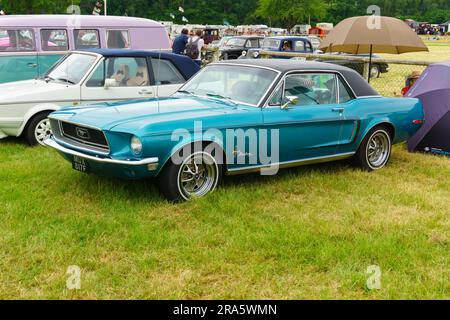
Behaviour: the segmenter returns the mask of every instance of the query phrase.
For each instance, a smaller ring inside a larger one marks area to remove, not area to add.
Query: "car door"
[[[164,59],[153,58],[149,58],[150,71],[152,80],[153,88],[152,88],[155,95],[164,97],[169,96],[175,93],[186,81],[184,77],[177,68],[170,60]]]
[[[89,78],[82,87],[81,91],[82,103],[109,102],[136,99],[155,97],[154,88],[151,81],[147,60],[145,57],[110,57],[105,60],[100,62]]]
[[[287,162],[320,158],[326,158],[336,156],[342,132],[343,116],[343,111],[338,102],[337,76],[333,73],[295,73],[288,75],[269,101],[267,107],[263,109],[264,125],[268,130],[279,129],[279,138],[280,162]],[[293,103],[286,104],[289,98]]]

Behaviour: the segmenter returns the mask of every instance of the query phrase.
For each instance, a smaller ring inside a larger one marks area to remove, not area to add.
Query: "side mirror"
[[[285,100],[283,104],[282,103],[281,108],[282,110],[286,110],[288,109],[290,105],[299,103],[298,102],[298,97],[296,96],[286,96],[284,100]]]
[[[117,85],[117,83],[115,79],[105,79],[104,89],[107,90],[111,87],[116,87]]]

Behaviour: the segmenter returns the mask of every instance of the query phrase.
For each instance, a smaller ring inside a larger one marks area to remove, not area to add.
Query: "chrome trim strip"
[[[347,153],[337,154],[334,155],[321,157],[309,158],[301,160],[297,160],[284,162],[268,165],[252,166],[240,168],[232,169],[228,169],[228,175],[240,174],[248,172],[252,172],[259,171],[262,169],[269,169],[275,166],[279,166],[281,168],[285,168],[298,166],[317,163],[341,160],[348,158],[354,155],[357,152],[351,152]]]
[[[44,144],[55,149],[60,152],[92,161],[102,163],[122,165],[133,166],[141,166],[151,164],[159,164],[159,158],[155,157],[153,158],[149,158],[142,160],[138,161],[128,160],[116,160],[108,158],[101,158],[84,154],[64,147],[60,145],[54,140],[51,138],[44,141]]]
[[[74,148],[78,150],[85,151],[90,153],[94,153],[106,157],[110,155],[110,151],[106,152],[105,151],[104,149],[96,148],[94,147],[88,148],[84,145],[80,146],[73,143],[77,143],[76,141],[71,141],[72,143],[70,143],[67,141],[60,139],[56,138],[58,137],[53,136],[54,141],[62,146],[66,146],[70,148]]]

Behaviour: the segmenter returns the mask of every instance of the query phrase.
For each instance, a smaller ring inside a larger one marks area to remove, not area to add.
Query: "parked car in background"
[[[65,106],[76,106],[84,104],[95,104],[135,99],[151,98],[157,96],[169,96],[177,91],[182,84],[200,69],[189,57],[163,52],[133,50],[129,49],[94,49],[90,51],[76,51],[68,54],[64,57],[41,79],[16,82],[0,85],[0,139],[9,136],[19,136],[24,135],[29,144],[33,145],[44,141],[51,134],[49,122],[47,118],[48,114]]]
[[[151,20],[138,18],[105,16],[46,15],[33,15],[13,16],[2,16],[0,27],[0,83],[34,79],[42,76],[63,56],[70,50],[81,50],[93,48],[134,49],[145,49],[170,50],[170,45],[168,35],[163,25]]]
[[[206,46],[207,45],[211,43],[220,39],[220,30],[216,28],[205,28],[203,32],[203,38]]]
[[[319,37],[315,36],[308,36],[308,38],[311,43],[313,47],[313,49],[314,51],[318,50],[320,46],[322,41]]]
[[[145,101],[120,103],[104,108],[93,105],[87,109],[70,108],[50,114],[50,120],[54,136],[45,143],[54,148],[70,162],[76,171],[129,179],[158,177],[163,194],[170,200],[181,201],[203,196],[215,190],[224,175],[263,171],[274,175],[281,168],[350,158],[364,170],[371,171],[383,168],[389,161],[393,144],[405,141],[420,128],[424,115],[422,105],[418,99],[381,97],[361,76],[351,69],[326,63],[300,62],[292,60],[254,59],[209,64],[181,88],[178,93],[168,99],[153,99]],[[266,154],[260,150],[272,150]],[[270,153],[273,158],[265,157]]]
[[[263,50],[271,51],[286,52],[309,53],[313,53],[313,48],[311,43],[307,37],[289,36],[283,36],[281,37],[269,37],[264,39],[260,49],[251,49],[245,52],[241,56],[252,59],[260,58],[260,51]],[[277,58],[275,55],[273,58]]]
[[[251,49],[260,48],[264,38],[259,36],[236,36],[238,37],[233,37],[229,39],[226,43],[221,49],[221,60],[231,60],[238,59],[242,55],[245,50],[246,52]]]
[[[359,61],[347,60],[333,60],[324,58],[315,60],[321,62],[326,62],[350,68],[356,71],[361,75],[364,75],[364,63]],[[370,72],[371,78],[379,78],[381,74],[389,72],[390,68],[388,64],[383,62],[373,62],[371,68]],[[340,53],[336,53],[336,55],[343,55],[351,57],[362,57],[369,58],[370,54],[354,54]],[[381,58],[379,55],[373,54],[372,55],[373,58]]]

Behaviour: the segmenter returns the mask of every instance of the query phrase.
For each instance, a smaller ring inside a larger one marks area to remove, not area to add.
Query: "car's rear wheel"
[[[171,159],[162,172],[159,177],[160,190],[168,200],[176,202],[185,201],[205,196],[216,189],[222,178],[222,165],[220,165],[213,155],[205,151],[201,151],[188,154],[182,157],[182,164],[175,164]]]
[[[371,78],[375,79],[380,77],[380,68],[377,66],[372,66],[370,71],[371,77]]]
[[[391,135],[388,129],[384,126],[378,126],[370,131],[366,136],[360,146],[360,147],[354,157],[354,163],[359,166],[364,170],[368,171],[372,171],[381,169],[386,166],[390,158],[392,149],[392,140]]]
[[[51,131],[50,122],[48,118],[49,112],[43,112],[34,116],[29,122],[26,129],[25,133],[25,137],[29,145],[33,146],[39,144],[44,146],[44,141],[50,137],[52,133]]]

